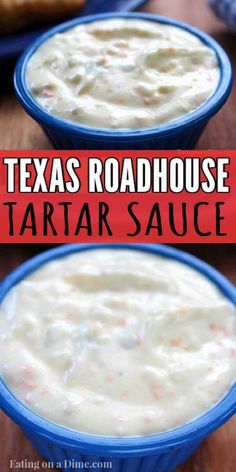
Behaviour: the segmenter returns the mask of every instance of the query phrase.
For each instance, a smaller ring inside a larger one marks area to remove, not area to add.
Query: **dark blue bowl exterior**
[[[204,121],[180,132],[178,130],[170,136],[158,137],[154,136],[148,139],[141,139],[137,142],[126,138],[122,138],[110,140],[104,140],[82,136],[69,135],[69,133],[50,128],[43,127],[45,133],[52,143],[55,149],[80,150],[150,150],[156,150],[160,149],[164,150],[179,149],[183,150],[186,149],[193,149],[207,124],[209,120],[204,120]]]
[[[188,458],[208,435],[231,417],[236,411],[236,383],[221,401],[207,412],[196,419],[182,426],[166,432],[150,436],[125,438],[104,437],[75,432],[51,423],[32,412],[25,406],[19,402],[0,378],[0,406],[14,421],[18,423],[43,457],[56,464],[59,462],[64,470],[70,470],[70,461],[85,462],[112,462],[112,472],[171,472]],[[126,244],[87,244],[72,245],[61,246],[41,254],[23,264],[4,279],[0,287],[0,303],[11,288],[30,273],[36,270],[43,264],[49,261],[78,251],[93,250],[99,248],[128,249],[139,250],[174,259],[191,266],[209,278],[225,295],[228,299],[236,305],[236,291],[229,281],[206,263],[188,254],[164,245]],[[72,463],[71,470],[77,470]]]
[[[28,438],[42,456],[57,467],[59,462],[63,471],[74,470],[80,470],[72,466],[73,462],[77,462],[93,464],[95,463],[112,464],[108,469],[105,465],[104,470],[99,466],[92,467],[92,470],[103,470],[114,472],[170,472],[175,471],[176,467],[184,463],[196,450],[202,441],[193,441],[186,446],[181,448],[174,448],[170,451],[159,454],[145,456],[131,457],[113,457],[100,455],[98,450],[97,455],[90,455],[89,452],[84,454],[73,449],[58,447],[54,444],[37,435],[35,435],[30,432],[25,431]]]
[[[219,44],[211,37],[197,29],[185,23],[165,17],[139,13],[114,13],[108,14],[94,15],[73,20],[51,29],[34,42],[21,56],[17,64],[14,77],[14,84],[17,97],[27,112],[42,126],[55,148],[60,149],[71,149],[75,150],[86,149],[138,149],[192,149],[211,117],[216,114],[226,101],[232,88],[232,69],[227,55]],[[74,124],[51,115],[34,100],[28,89],[26,79],[26,70],[28,61],[32,55],[43,42],[56,33],[66,30],[76,25],[101,19],[107,19],[115,17],[139,18],[171,25],[179,27],[195,35],[209,47],[215,51],[217,58],[221,75],[218,87],[213,95],[201,106],[196,110],[174,121],[149,130],[117,131],[90,128],[85,126]]]

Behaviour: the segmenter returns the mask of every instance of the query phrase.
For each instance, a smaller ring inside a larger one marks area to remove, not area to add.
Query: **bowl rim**
[[[36,434],[49,441],[61,446],[84,451],[99,455],[131,457],[140,455],[147,455],[183,447],[195,441],[199,442],[231,417],[236,411],[236,382],[219,402],[204,413],[185,424],[164,432],[143,436],[117,437],[97,435],[75,431],[48,421],[32,411],[14,396],[0,377],[0,406],[4,412],[30,434]],[[26,261],[5,277],[0,286],[0,304],[11,288],[23,279],[43,265],[52,260],[64,257],[77,252],[107,248],[112,249],[136,250],[176,260],[193,268],[205,276],[216,285],[219,290],[236,306],[236,289],[222,274],[208,264],[190,254],[178,249],[161,244],[99,243],[97,244],[66,244],[43,252]]]
[[[98,14],[77,18],[60,24],[55,27],[51,28],[34,41],[23,53],[20,57],[17,63],[14,74],[14,84],[16,96],[29,115],[47,127],[63,131],[66,131],[72,135],[78,135],[88,137],[96,137],[98,139],[105,139],[134,138],[138,139],[149,138],[153,135],[160,137],[164,137],[208,119],[215,114],[223,105],[227,99],[232,89],[233,75],[231,64],[227,54],[219,43],[208,34],[187,23],[164,16],[137,12],[131,13],[114,13]],[[38,47],[54,34],[63,32],[78,25],[96,21],[113,19],[116,18],[129,18],[145,20],[177,27],[186,31],[197,37],[207,46],[215,52],[220,70],[220,75],[218,86],[205,102],[196,109],[172,121],[150,128],[144,128],[128,130],[117,130],[91,127],[60,118],[48,112],[34,99],[27,85],[26,73],[28,62]]]

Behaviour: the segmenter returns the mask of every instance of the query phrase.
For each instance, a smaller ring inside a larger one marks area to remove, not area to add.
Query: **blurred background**
[[[236,0],[96,0],[71,0],[73,13],[67,6],[63,11],[53,6],[57,5],[56,0],[23,0],[19,2],[15,0],[5,0],[0,2],[0,65],[1,70],[0,111],[0,149],[47,149],[51,147],[48,140],[39,127],[22,109],[14,96],[12,81],[14,66],[16,58],[26,45],[32,42],[34,38],[53,23],[63,20],[67,17],[94,12],[131,10],[138,6],[142,11],[164,15],[179,19],[188,22],[213,36],[225,49],[229,55],[234,69],[236,69],[236,22]],[[236,149],[236,137],[235,133],[236,125],[236,89],[235,85],[226,106],[209,123],[197,146],[200,149]],[[24,2],[39,5],[41,8],[35,7],[32,12],[24,7]],[[7,8],[3,13],[1,7],[4,3]],[[17,4],[21,5],[18,12]],[[51,21],[45,23],[46,19]],[[56,16],[57,20],[52,19]]]

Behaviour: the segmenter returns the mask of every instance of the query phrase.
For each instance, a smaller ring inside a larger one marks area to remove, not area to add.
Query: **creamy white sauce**
[[[226,392],[236,378],[236,325],[235,308],[207,278],[192,269],[178,262],[150,254],[129,250],[100,249],[71,255],[48,263],[13,288],[5,298],[0,309],[0,373],[7,384],[17,397],[32,410],[54,422],[76,430],[107,435],[144,435],[169,429],[185,423],[213,406]]]
[[[32,94],[42,107],[54,115],[73,122],[97,128],[116,129],[127,129],[150,128],[173,120],[194,110],[204,103],[215,90],[219,80],[219,69],[214,51],[202,43],[200,39],[180,28],[141,19],[120,19],[106,20],[80,25],[60,34],[56,34],[39,47],[29,62],[27,72],[27,80]]]

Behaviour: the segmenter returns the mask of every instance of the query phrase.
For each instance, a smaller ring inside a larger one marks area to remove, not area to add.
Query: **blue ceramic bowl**
[[[225,21],[228,26],[235,32],[236,30],[236,0],[208,0],[208,3],[218,17],[224,21]]]
[[[193,148],[210,118],[224,105],[230,93],[232,85],[232,68],[227,55],[219,44],[211,37],[197,29],[185,23],[164,17],[138,13],[114,13],[96,15],[80,18],[67,22],[49,30],[33,43],[21,56],[17,64],[14,77],[16,95],[28,114],[32,116],[43,128],[55,147],[59,149],[174,149],[189,149]],[[153,128],[124,131],[93,128],[73,123],[54,116],[41,107],[32,96],[27,84],[26,75],[27,64],[30,58],[41,44],[54,34],[67,30],[77,25],[94,21],[118,17],[146,19],[154,22],[176,26],[196,35],[202,42],[215,51],[221,73],[217,89],[204,104],[192,112],[168,123]]]
[[[236,383],[219,403],[202,415],[180,427],[161,433],[139,437],[111,437],[86,434],[70,430],[52,423],[34,413],[14,397],[0,378],[0,406],[7,415],[20,425],[40,453],[47,459],[55,464],[59,463],[63,470],[69,470],[70,461],[97,463],[112,462],[112,472],[170,472],[187,459],[207,436],[230,418],[236,411]],[[204,262],[188,254],[165,245],[125,244],[114,244],[90,245],[83,244],[79,245],[64,245],[41,254],[23,264],[6,277],[0,287],[0,303],[8,291],[21,280],[47,262],[75,252],[91,250],[108,247],[114,249],[132,249],[146,252],[177,260],[192,267],[206,276],[221,290],[228,299],[236,305],[236,289],[226,278]],[[73,465],[70,470],[78,470]],[[92,469],[102,469],[98,465]]]

